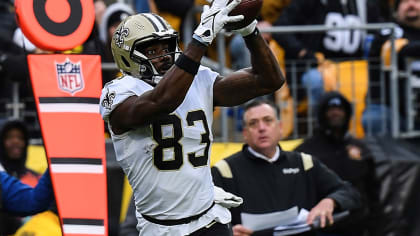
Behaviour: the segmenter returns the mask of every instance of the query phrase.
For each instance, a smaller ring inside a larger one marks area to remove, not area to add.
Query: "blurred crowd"
[[[303,26],[316,25],[345,27],[360,26],[369,23],[394,22],[397,26],[394,33],[390,28],[375,30],[332,30],[320,32],[271,33],[265,32],[264,37],[275,55],[286,76],[287,84],[273,94],[258,99],[271,101],[278,110],[281,123],[281,136],[274,139],[276,145],[281,139],[306,138],[296,151],[314,155],[316,165],[326,166],[342,179],[352,184],[361,196],[362,202],[353,216],[357,221],[346,222],[336,229],[321,235],[375,235],[375,217],[379,210],[379,184],[376,179],[374,157],[361,138],[367,135],[390,135],[392,126],[391,99],[390,92],[392,71],[384,69],[390,67],[391,39],[395,40],[395,49],[397,53],[397,68],[401,71],[410,71],[414,77],[420,70],[420,62],[415,60],[420,57],[420,0],[264,0],[257,26],[262,30],[278,26],[298,25]],[[62,53],[77,54],[96,54],[101,56],[102,64],[113,63],[110,45],[113,33],[124,18],[135,13],[152,12],[161,15],[179,32],[182,49],[183,33],[194,29],[199,20],[201,6],[209,3],[204,0],[136,0],[128,1],[94,0],[95,12],[95,23],[90,36],[84,44],[64,52],[50,52],[37,47],[24,36],[16,21],[12,0],[0,0],[0,157],[0,162],[6,172],[30,186],[35,186],[42,175],[25,167],[29,139],[41,139],[26,58],[28,54]],[[399,122],[397,126],[403,131],[408,130],[407,109],[414,114],[412,127],[420,130],[420,119],[414,115],[420,112],[419,99],[415,92],[417,88],[409,84],[410,79],[405,75],[398,79],[398,110]],[[241,36],[226,34],[226,66],[236,70],[250,66],[249,53]],[[30,227],[31,218],[6,215],[0,224],[8,235],[25,235],[25,226]],[[120,230],[118,220],[110,220],[112,235],[134,235],[138,235],[132,203]],[[227,112],[236,123],[228,131],[243,132],[246,145],[252,146],[245,133],[248,128],[243,118],[246,108],[240,106]],[[53,205],[42,217],[53,227],[48,235],[61,235],[55,209]],[[231,184],[232,178],[224,176],[220,168],[226,168],[226,163],[214,166],[215,183],[224,187]],[[103,85],[117,77],[121,73],[111,66],[102,70]],[[278,204],[268,205],[261,210],[246,204],[240,210],[266,213],[268,207],[278,208]],[[217,45],[212,45],[206,56],[217,63],[218,57]],[[314,196],[315,200],[306,206],[312,207],[331,192]],[[245,191],[232,191],[239,195],[252,195]],[[265,197],[260,195],[254,198],[263,203]],[[243,236],[254,233],[242,228]],[[407,89],[413,89],[412,96],[407,98]],[[220,110],[215,110],[215,117],[220,118]],[[234,159],[230,158],[229,165],[235,165]],[[301,204],[291,201],[289,206]],[[234,224],[242,223],[236,218]],[[241,212],[232,212],[237,217]],[[38,235],[47,235],[40,231]]]
[[[398,70],[418,71],[418,63],[410,62],[412,66],[406,67],[407,59],[418,58],[419,7],[417,1],[353,0],[332,1],[324,0],[298,1],[284,0],[280,1],[264,0],[258,24],[259,29],[270,30],[272,26],[303,26],[316,25],[346,27],[355,27],[370,23],[394,22],[398,25],[393,35],[391,29],[365,30],[332,30],[320,32],[264,33],[264,37],[272,49],[287,76],[287,85],[269,97],[281,108],[282,119],[287,119],[285,138],[310,135],[314,126],[316,105],[323,92],[335,90],[343,93],[356,109],[352,131],[357,137],[363,137],[365,133],[376,135],[391,133],[390,73],[385,69],[391,53],[390,40],[394,36],[398,60]],[[122,2],[95,0],[95,23],[90,36],[84,44],[63,53],[99,54],[104,64],[103,75],[103,85],[114,78],[119,74],[114,65],[109,44],[113,33],[123,18],[138,12],[152,12],[162,16],[179,32],[182,49],[184,31],[192,30],[198,22],[201,5],[208,4],[205,0],[184,0],[172,1],[142,0]],[[0,7],[2,20],[1,26],[0,71],[2,78],[0,105],[0,119],[5,121],[8,117],[19,118],[31,123],[30,132],[39,138],[39,130],[25,56],[31,53],[51,53],[38,48],[23,35],[15,19],[12,0],[1,0]],[[399,79],[398,102],[399,126],[402,131],[407,130],[407,115],[414,117],[414,127],[418,128],[417,90],[406,83],[407,79]],[[236,70],[250,66],[249,54],[242,39],[239,35],[226,36],[226,66]],[[216,43],[207,53],[207,57],[217,62],[219,58]],[[241,108],[228,112],[234,121],[243,112]],[[414,91],[409,95],[405,94],[408,88]],[[238,123],[234,129],[239,131],[241,127]]]

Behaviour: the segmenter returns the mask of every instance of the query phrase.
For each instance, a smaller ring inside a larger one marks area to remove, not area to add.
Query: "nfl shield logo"
[[[67,92],[73,95],[77,92],[83,90],[84,86],[84,82],[82,74],[81,66],[81,62],[74,63],[69,60],[69,58],[65,58],[67,59],[62,63],[55,63],[56,67],[57,74],[58,84],[59,87],[62,91]]]

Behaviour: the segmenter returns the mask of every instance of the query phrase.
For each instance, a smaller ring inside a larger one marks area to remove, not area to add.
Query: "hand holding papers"
[[[269,229],[274,229],[274,236],[292,235],[300,233],[314,229],[320,228],[320,224],[319,219],[315,220],[312,225],[308,225],[306,222],[309,212],[305,209],[301,209],[299,212],[297,206],[296,206],[284,211],[273,212],[266,214],[255,214],[241,213],[242,223],[243,226],[252,230],[257,231]],[[341,213],[335,214],[333,216],[335,222],[339,221],[349,215],[349,211],[346,211]]]
[[[242,225],[245,227],[250,229],[254,231],[258,231],[272,228],[276,227],[280,225],[287,225],[295,222],[298,216],[298,207],[296,206],[284,211],[280,211],[264,214],[257,214],[241,213]]]
[[[316,219],[313,223],[314,224],[308,225],[306,222],[309,212],[305,209],[301,209],[297,218],[295,222],[291,224],[282,226],[279,226],[274,229],[274,236],[292,235],[312,230],[321,228],[319,218]],[[349,215],[349,211],[345,211],[333,215],[333,218],[334,222],[338,222],[345,218]]]
[[[305,209],[301,209],[298,215],[294,221],[288,224],[284,225],[277,226],[274,230],[274,236],[292,235],[295,234],[300,233],[311,230],[311,225],[308,225],[306,222],[309,212]]]

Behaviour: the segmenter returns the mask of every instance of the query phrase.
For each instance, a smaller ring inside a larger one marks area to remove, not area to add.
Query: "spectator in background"
[[[320,25],[345,27],[362,25],[368,23],[372,23],[382,21],[377,8],[376,1],[372,0],[356,1],[358,0],[342,0],[338,1],[326,0],[297,0],[292,2],[283,12],[274,24],[276,26],[299,25]],[[349,31],[351,30],[332,30],[324,33],[305,33],[283,34],[275,34],[273,36],[285,50],[287,59],[316,59],[315,53],[319,52],[329,59],[333,59],[361,57],[363,48],[364,38],[364,33],[359,30]]]
[[[115,3],[108,6],[105,11],[102,17],[101,22],[99,26],[99,33],[101,42],[106,46],[106,50],[107,52],[105,56],[105,61],[109,62],[113,62],[110,44],[113,34],[120,23],[127,17],[134,14],[134,10],[128,5],[121,3]]]
[[[150,12],[149,0],[136,0],[134,1],[135,11],[138,13],[145,13]]]
[[[395,0],[378,0],[378,2],[380,10],[381,16],[385,22],[389,22],[392,21],[393,17],[393,7]]]
[[[152,3],[150,8],[151,12],[157,13],[170,23],[173,28],[180,33],[180,39],[182,43],[184,41],[183,36],[183,26],[184,20],[187,14],[192,7],[194,7],[195,1],[193,0],[173,0],[169,1],[165,0],[151,0],[150,3]]]
[[[267,28],[271,27],[273,22],[279,17],[284,9],[290,4],[290,0],[264,0],[262,7],[260,17],[261,18],[258,23],[258,28]],[[245,43],[240,35],[235,35],[230,42],[230,49],[232,64],[232,69],[240,69],[245,68],[250,66],[249,55],[249,50],[245,47]],[[271,33],[262,33],[263,37],[268,43],[272,38]]]
[[[100,39],[104,48],[104,53],[102,56],[102,62],[114,62],[111,50],[111,43],[112,37],[118,25],[127,17],[134,14],[134,10],[128,5],[121,3],[114,3],[109,5],[105,11],[102,17],[101,23],[99,26],[99,33]],[[118,71],[107,70],[103,72],[103,84],[105,84],[113,79],[117,77]]]
[[[170,1],[162,0],[154,0],[153,2],[155,3],[158,11],[168,12],[183,19],[186,15],[190,9],[190,8],[194,6],[194,0],[174,0]]]
[[[49,171],[47,170],[41,178],[38,184],[33,188],[23,183],[14,177],[5,172],[0,164],[0,235],[4,235],[8,234],[6,230],[8,222],[3,219],[3,214],[8,213],[20,216],[26,216],[35,214],[47,210],[50,205],[53,201],[53,191]]]
[[[342,179],[349,182],[358,189],[362,197],[364,208],[359,211],[354,213],[354,217],[350,217],[349,224],[335,230],[342,235],[349,235],[360,236],[365,235],[370,225],[374,210],[374,206],[379,200],[378,185],[375,181],[375,170],[373,157],[367,147],[363,142],[352,137],[348,132],[352,111],[351,105],[347,99],[337,92],[328,92],[323,95],[318,106],[318,127],[314,135],[304,141],[301,145],[296,148],[296,151],[307,153],[318,157],[321,162],[336,173]]]
[[[32,53],[36,52],[36,47],[27,39],[26,39],[21,30],[17,26],[13,9],[13,1],[0,0],[0,5],[0,88],[0,123],[6,121],[7,117],[11,117],[15,107],[8,106],[6,105],[12,103],[13,96],[18,92],[19,110],[35,110],[35,104],[33,101],[32,89],[30,83],[29,74],[26,57],[28,53]],[[38,136],[37,125],[31,125],[29,131],[32,137]],[[21,118],[27,122],[31,122],[36,119],[35,117],[30,115],[28,111],[25,117]]]
[[[395,0],[395,13],[396,23],[399,25],[401,30],[397,36],[399,38],[404,38],[409,41],[398,51],[398,55],[400,60],[400,65],[405,69],[403,58],[409,57],[413,57],[420,58],[420,0]],[[382,34],[386,35],[386,31]],[[419,68],[416,69],[420,70]]]
[[[420,64],[418,61],[409,65],[405,65],[407,58],[420,58],[420,0],[396,0],[395,3],[394,13],[395,21],[399,26],[396,30],[395,34],[396,38],[396,46],[399,70],[404,70],[410,65],[414,73],[420,74]],[[390,86],[388,77],[385,81],[385,88],[379,87],[381,75],[379,61],[374,61],[370,66],[370,83],[374,86],[370,86],[370,96],[371,104],[367,106],[363,114],[362,121],[365,129],[374,134],[378,134],[390,131],[390,108],[391,101],[388,93]],[[375,36],[370,51],[370,57],[373,58],[383,57],[386,64],[389,66],[391,49],[390,43],[391,29],[385,29]],[[406,100],[405,93],[406,79],[400,79],[398,86],[399,102],[400,128],[405,128],[406,124],[405,116],[406,108]],[[385,104],[382,103],[381,96],[384,96]],[[386,91],[386,94],[382,94],[381,91]],[[385,122],[385,130],[382,124]]]
[[[91,33],[86,41],[85,42],[84,41],[82,54],[96,54],[101,55],[103,58],[105,54],[105,46],[101,41],[99,35],[99,26],[101,25],[102,19],[107,7],[104,1],[102,0],[95,0],[94,2],[95,14],[95,22],[93,27]]]
[[[227,191],[243,198],[243,204],[237,208],[231,208],[234,235],[250,235],[254,233],[261,235],[273,235],[273,230],[269,229],[262,232],[254,232],[242,225],[241,213],[264,214],[286,210],[296,206],[300,209],[304,208],[310,211],[307,220],[307,224],[312,224],[316,218],[320,217],[321,226],[324,227],[332,223],[332,213],[358,208],[360,204],[359,194],[347,183],[343,181],[330,170],[315,158],[309,155],[296,152],[283,151],[278,143],[281,137],[281,123],[279,119],[277,109],[273,103],[262,100],[254,101],[246,105],[243,120],[244,125],[243,136],[246,143],[241,151],[217,163],[212,169],[212,174],[215,185],[220,187]],[[315,235],[313,231],[301,235]]]
[[[26,55],[29,48],[21,47],[15,43],[18,36],[19,32],[16,33],[17,29],[17,25],[15,19],[15,14],[13,10],[13,5],[10,1],[0,0],[0,79],[0,120],[6,120],[7,116],[11,116],[11,109],[7,108],[6,104],[12,101],[13,85],[16,81],[23,85],[19,87],[19,92],[20,98],[30,96],[33,94],[29,90],[29,76],[27,68]],[[17,42],[22,44],[22,41]]]
[[[25,165],[27,158],[27,151],[29,143],[29,136],[28,131],[26,125],[22,121],[16,120],[12,120],[5,123],[2,128],[0,135],[1,144],[0,149],[0,161],[7,173],[20,179],[24,183],[29,185],[33,187],[37,184],[40,176],[35,172],[27,168]]]
[[[17,26],[15,18],[15,14],[13,10],[13,5],[10,1],[4,0],[0,0],[0,70],[0,75],[3,81],[6,77],[14,81],[27,81],[28,75],[27,69],[22,71],[22,68],[27,68],[27,64],[25,59],[27,52],[32,52],[36,48],[26,39],[24,40],[23,34]]]
[[[18,120],[14,120],[5,123],[0,134],[1,145],[0,146],[0,162],[8,174],[18,178],[23,183],[33,187],[36,185],[40,177],[39,175],[25,166],[27,155],[27,150],[29,138],[27,129],[24,123]],[[23,223],[21,218],[7,214],[3,219],[5,223],[3,231],[8,234],[13,234]]]
[[[315,68],[307,70],[307,67],[314,67],[318,62],[324,59],[335,60],[351,59],[353,58],[362,57],[365,37],[365,32],[358,30],[331,30],[326,32],[316,33],[302,33],[280,34],[273,34],[273,37],[285,51],[285,56],[286,60],[299,60],[297,71],[300,78],[297,83],[302,85],[306,90],[310,90],[309,103],[314,106],[323,92],[324,88],[324,83],[321,73]],[[381,21],[379,10],[375,0],[295,0],[286,8],[274,24],[274,26],[303,25],[320,25],[345,27],[362,25],[366,23],[373,23]],[[303,98],[304,91],[300,91],[299,99]],[[293,78],[290,75],[286,78]]]
[[[95,23],[98,25],[100,25],[104,14],[105,12],[107,7],[104,1],[102,0],[94,0],[95,14]]]

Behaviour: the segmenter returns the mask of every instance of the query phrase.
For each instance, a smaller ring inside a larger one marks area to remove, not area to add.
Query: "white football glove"
[[[254,31],[256,27],[258,22],[256,21],[258,20],[255,20],[247,26],[243,28],[235,30],[232,30],[232,32],[238,33],[242,35],[244,37],[249,35],[254,32]]]
[[[231,193],[225,191],[221,188],[216,186],[214,186],[214,202],[226,208],[237,207],[243,203],[243,199]]]
[[[210,44],[216,36],[218,32],[222,30],[226,23],[242,21],[244,17],[243,15],[232,16],[228,16],[229,12],[237,6],[242,0],[233,0],[228,6],[227,4],[228,0],[214,0],[212,6],[204,5],[202,14],[201,15],[201,21],[199,25],[194,32],[193,38],[197,39],[197,40],[206,45]]]

